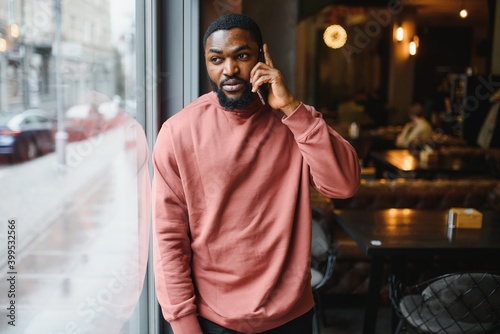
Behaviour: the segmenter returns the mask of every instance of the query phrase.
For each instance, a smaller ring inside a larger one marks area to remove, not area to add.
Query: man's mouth
[[[221,86],[224,91],[231,92],[235,92],[240,90],[244,88],[244,82],[240,81],[242,80],[233,79],[229,79],[222,82]]]

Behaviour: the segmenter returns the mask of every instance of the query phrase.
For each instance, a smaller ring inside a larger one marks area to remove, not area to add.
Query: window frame
[[[152,151],[159,130],[163,122],[199,96],[199,74],[200,51],[199,32],[200,22],[199,15],[200,5],[199,0],[136,0],[137,51],[137,86],[141,87],[144,99],[137,99],[137,120],[144,128],[150,151]],[[144,289],[139,302],[141,315],[148,317],[148,333],[161,334],[173,333],[170,327],[163,317],[156,296],[154,281],[152,243],[150,241],[149,252],[149,259]],[[152,164],[149,158],[150,175],[152,176]]]

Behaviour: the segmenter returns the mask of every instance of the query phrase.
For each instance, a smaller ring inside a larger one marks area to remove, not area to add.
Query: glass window
[[[144,77],[146,70],[136,59],[145,59],[145,49],[136,47],[136,40],[143,40],[146,22],[137,23],[137,0],[10,0],[0,2],[0,119],[10,119],[31,110],[47,115],[49,121],[40,116],[32,117],[54,125],[41,131],[26,131],[7,122],[0,126],[0,281],[0,333],[124,333],[148,333],[148,325],[144,290],[150,221],[148,147],[143,127],[136,119],[144,119],[144,87],[138,84],[138,77]]]

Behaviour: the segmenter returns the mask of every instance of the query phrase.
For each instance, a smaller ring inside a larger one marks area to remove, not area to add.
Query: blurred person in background
[[[410,105],[409,111],[409,115],[410,121],[406,123],[401,132],[396,139],[395,145],[400,148],[409,148],[413,144],[419,141],[431,140],[433,131],[431,125],[427,119],[426,119],[424,110],[421,104],[417,104]]]

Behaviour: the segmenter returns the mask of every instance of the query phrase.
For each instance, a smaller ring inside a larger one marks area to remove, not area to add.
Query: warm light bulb
[[[338,25],[330,25],[325,31],[323,35],[324,40],[325,44],[331,48],[336,49],[341,48],[346,43],[347,39],[347,34],[345,30],[342,26]]]
[[[403,26],[399,26],[396,31],[396,40],[400,42],[403,40],[404,36],[404,29],[401,27]]]
[[[417,46],[415,42],[416,41],[411,41],[409,45],[409,52],[411,56],[415,55],[416,54]]]
[[[468,13],[466,9],[462,9],[459,14],[461,18],[466,18],[468,15]]]

